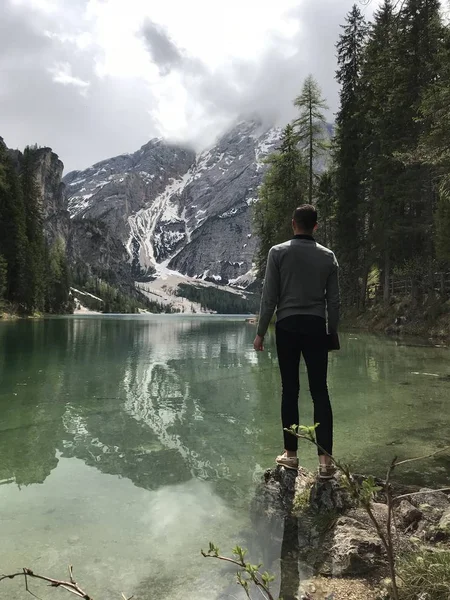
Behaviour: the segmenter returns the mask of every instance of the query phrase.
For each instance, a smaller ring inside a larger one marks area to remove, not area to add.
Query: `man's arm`
[[[339,270],[339,264],[334,256],[334,262],[333,269],[328,278],[326,288],[327,313],[328,317],[328,333],[337,333],[340,314],[340,301],[339,278],[338,272]]]
[[[274,249],[272,248],[269,253],[268,258],[263,289],[261,302],[257,335],[264,338],[278,302],[280,287],[280,276],[278,267],[276,263]]]

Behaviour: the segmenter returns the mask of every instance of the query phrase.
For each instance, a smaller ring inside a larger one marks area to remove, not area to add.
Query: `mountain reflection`
[[[254,329],[241,321],[210,318],[144,317],[63,318],[0,325],[0,483],[23,485],[42,483],[58,465],[58,455],[78,458],[102,472],[130,479],[135,485],[150,490],[196,478],[214,482],[217,493],[229,501],[247,503],[252,480],[257,479],[278,449],[279,379],[273,340],[267,339],[267,352],[257,357],[251,347]],[[419,450],[426,454],[439,415],[445,415],[449,383],[444,377],[420,378],[420,372],[443,371],[448,353],[430,348],[407,348],[369,336],[351,335],[342,337],[343,353],[331,355],[330,380],[337,417],[336,441],[340,451],[351,462],[358,460],[373,471],[392,458],[392,444],[400,444],[399,455],[416,455]],[[437,471],[423,473],[423,480],[444,476],[449,464],[436,460]],[[311,403],[302,396],[302,420],[309,422]],[[405,410],[408,416],[408,435],[403,431]]]
[[[238,462],[246,438],[256,435],[262,430],[250,424],[257,421],[258,406],[251,398],[251,391],[255,384],[253,373],[253,355],[243,356],[241,349],[250,346],[252,332],[240,322],[187,319],[76,319],[51,320],[35,324],[26,331],[31,340],[19,337],[12,326],[1,332],[2,370],[6,375],[0,398],[3,416],[0,440],[0,481],[22,484],[42,483],[58,463],[57,450],[67,457],[74,456],[106,473],[128,477],[138,486],[151,489],[196,478],[218,480],[229,480],[231,464]],[[251,452],[245,471],[250,478],[257,464]]]

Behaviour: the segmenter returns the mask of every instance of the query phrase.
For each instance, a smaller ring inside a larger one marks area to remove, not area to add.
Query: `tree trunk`
[[[367,291],[367,286],[369,271],[369,267],[365,266],[362,274],[362,278],[360,290],[359,303],[359,307],[360,309],[364,309],[366,305]]]
[[[389,251],[387,250],[385,251],[384,270],[383,296],[383,300],[385,304],[388,304],[390,299],[390,288],[389,284],[391,267],[390,269],[390,260]]]
[[[313,194],[313,133],[312,110],[312,104],[310,98],[309,115],[309,123],[310,127],[309,136],[309,203],[312,204]]]

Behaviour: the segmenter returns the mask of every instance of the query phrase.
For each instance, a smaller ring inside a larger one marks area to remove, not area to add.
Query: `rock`
[[[421,509],[424,513],[428,510],[433,509],[435,513],[442,515],[446,509],[450,509],[450,501],[448,496],[444,492],[434,491],[428,488],[421,488],[419,494],[411,495],[411,503],[415,506]]]
[[[418,522],[422,519],[423,515],[422,511],[406,500],[402,500],[396,511],[400,521],[400,523],[405,530],[410,527],[413,529],[417,527]]]
[[[67,201],[65,193],[65,187],[62,181],[62,177],[64,166],[58,156],[49,147],[37,148],[33,154],[34,159],[33,166],[36,184],[39,192],[41,203],[43,232],[48,243],[51,247],[58,238],[66,244],[69,238],[70,222],[70,215],[67,209]],[[7,151],[15,166],[19,171],[24,156],[20,151],[8,149],[0,137],[0,146]]]
[[[363,507],[356,506],[339,477],[329,481],[320,481],[306,469],[300,468],[297,477],[295,472],[279,467],[265,472],[265,480],[260,486],[253,504],[254,530],[259,530],[266,541],[284,533],[278,539],[282,547],[282,572],[288,573],[300,564],[303,578],[308,571],[310,577],[343,578],[369,577],[378,580],[387,575],[387,564],[385,550],[370,516]],[[450,504],[445,494],[424,489],[425,500],[433,503],[428,512],[422,510],[411,501],[404,499],[395,510],[395,517],[391,523],[392,531],[396,552],[413,552],[418,543],[428,540],[434,542],[446,540],[450,526]],[[388,519],[388,508],[384,500],[384,491],[380,491],[371,505],[371,513],[385,532]],[[280,555],[272,553],[271,560],[277,560]],[[270,562],[264,562],[265,566],[270,569]],[[416,503],[419,497],[412,496]]]
[[[438,525],[439,529],[446,532],[450,534],[450,508],[445,511],[440,520]]]
[[[373,527],[369,527],[365,521],[347,516],[342,516],[337,521],[334,529],[331,553],[331,575],[339,577],[364,575],[372,572],[378,569],[384,565],[384,552],[382,544]]]
[[[336,475],[336,478],[329,480],[315,480],[310,491],[310,507],[316,511],[336,511],[340,512],[353,506],[354,504],[347,491],[342,485],[340,477]]]
[[[277,466],[273,469],[268,469],[264,474],[264,482],[257,487],[251,507],[251,515],[254,520],[265,519],[270,519],[275,515],[283,518],[289,515],[292,511],[296,486],[296,479],[297,475],[296,471]]]

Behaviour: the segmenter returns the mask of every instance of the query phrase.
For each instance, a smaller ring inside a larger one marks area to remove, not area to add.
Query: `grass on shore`
[[[450,600],[450,551],[445,550],[441,551],[437,550],[431,551],[424,550],[419,552],[406,555],[400,558],[398,565],[398,571],[399,577],[402,582],[400,590],[402,600],[417,600],[417,598],[425,597],[430,600]]]

